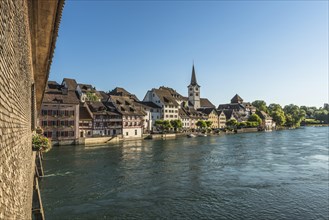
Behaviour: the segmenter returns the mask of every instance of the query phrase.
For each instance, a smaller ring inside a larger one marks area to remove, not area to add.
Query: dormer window
[[[190,93],[190,96],[193,96],[193,93]]]
[[[195,90],[198,91],[198,88],[196,86]]]
[[[194,90],[192,89],[194,88],[190,88],[190,91]]]

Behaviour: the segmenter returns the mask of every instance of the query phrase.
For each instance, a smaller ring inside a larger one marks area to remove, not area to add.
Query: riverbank
[[[133,137],[125,138],[123,135],[113,136],[97,137],[81,138],[77,140],[68,140],[57,142],[59,141],[53,141],[53,146],[81,145],[88,146],[100,145],[109,144],[115,144],[123,142],[141,140],[168,140],[190,136],[188,135],[193,134],[197,137],[199,136],[200,132],[187,132],[185,133],[175,133],[153,134],[144,134],[140,137]],[[228,135],[246,133],[265,132],[265,131],[261,131],[256,128],[243,128],[232,131],[230,131],[215,133],[207,133],[206,136],[211,136]],[[270,132],[285,130],[298,129],[298,128],[279,127],[274,130],[271,130]],[[329,124],[323,124],[319,125],[312,125],[300,126],[303,127],[327,127]]]
[[[108,144],[116,144],[122,142],[140,140],[166,140],[175,139],[178,137],[186,137],[191,134],[194,134],[196,137],[199,136],[200,132],[187,132],[185,133],[175,133],[153,134],[144,134],[140,137],[128,138],[123,137],[122,135],[114,136],[97,137],[81,138],[77,140],[52,141],[53,146],[57,146],[78,145],[83,145],[88,146]],[[245,133],[264,132],[262,131],[258,131],[258,129],[256,128],[241,128],[243,129],[238,129],[235,131],[230,131],[215,133],[207,133],[206,136],[215,136],[233,134]]]

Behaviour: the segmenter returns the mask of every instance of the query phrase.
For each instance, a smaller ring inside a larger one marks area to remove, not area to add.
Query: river
[[[45,155],[44,162],[45,177],[40,181],[41,192],[46,219],[213,219],[329,219],[329,198],[328,149],[329,127],[306,127],[301,129],[207,137],[187,138],[179,138],[174,140],[158,141],[149,140],[139,141],[131,141],[114,145],[84,147],[86,146],[69,146],[55,147]]]

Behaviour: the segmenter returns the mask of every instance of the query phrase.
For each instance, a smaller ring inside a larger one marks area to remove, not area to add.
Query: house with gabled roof
[[[135,100],[130,98],[129,96],[123,96],[109,95],[109,99],[108,99],[107,103],[113,105],[122,117],[122,134],[124,139],[135,138],[141,138],[143,134],[144,121],[144,117],[146,114],[145,112],[140,105],[136,104]]]
[[[267,114],[267,113],[263,111],[258,111],[257,109],[256,113],[262,120],[262,124],[260,125],[264,130],[271,131],[274,127],[275,129],[275,123],[270,115]]]
[[[225,111],[218,111],[217,109],[218,115],[218,127],[220,128],[224,128],[226,127],[226,123],[227,119],[226,121],[226,116],[224,112]]]
[[[225,111],[226,113],[229,112],[234,114],[234,116],[239,122],[246,121],[250,115],[256,112],[256,108],[253,106],[248,102],[244,102],[244,100],[237,94],[231,99],[231,103],[225,104],[220,104],[217,109],[219,111]],[[228,121],[230,117],[227,116],[227,113],[226,116]]]
[[[199,108],[198,111],[199,111],[206,115],[207,116],[207,120],[212,122],[211,127],[211,128],[215,129],[219,128],[218,113],[215,107],[213,108]]]
[[[108,95],[120,96],[124,96],[128,97],[136,102],[140,101],[135,94],[133,94],[124,89],[125,88],[120,87],[116,87],[116,88],[109,92]]]
[[[79,100],[75,91],[76,85],[75,80],[65,78],[60,85],[54,81],[48,81],[46,89],[44,95],[41,107],[40,124],[44,131],[44,135],[52,140],[54,144],[69,144],[76,143],[79,137]]]
[[[79,111],[79,138],[92,137],[93,133],[93,115],[88,106],[86,103],[82,103],[84,104],[80,104]]]
[[[188,114],[184,109],[185,108],[181,108],[177,111],[179,111],[179,118],[182,122],[182,130],[184,131],[188,131],[190,128],[190,118]]]
[[[172,95],[171,91],[172,90],[166,87],[161,87],[158,89],[153,88],[153,89],[148,91],[145,96],[143,100],[145,102],[152,102],[160,107],[161,107],[161,119],[166,120],[174,120],[178,119],[178,110],[180,107],[179,103],[176,100]]]
[[[92,114],[93,121],[92,126],[92,136],[110,136],[121,135],[122,133],[122,117],[120,113],[114,109],[108,107],[105,103],[101,102],[87,102],[87,105],[89,109]]]

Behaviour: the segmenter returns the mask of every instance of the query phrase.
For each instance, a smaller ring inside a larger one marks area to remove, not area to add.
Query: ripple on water
[[[44,165],[47,175],[40,183],[46,216],[47,219],[100,219],[104,218],[115,219],[329,219],[328,208],[329,204],[328,185],[328,133],[326,128],[306,128],[302,129],[264,133],[255,133],[191,139],[183,138],[165,141],[143,141],[120,144],[115,146],[83,147],[67,147],[55,148],[45,156]]]

